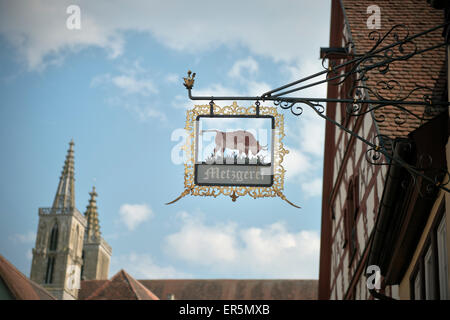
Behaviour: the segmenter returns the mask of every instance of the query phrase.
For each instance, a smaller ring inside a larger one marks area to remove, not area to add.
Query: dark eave
[[[410,263],[426,224],[437,195],[437,190],[427,193],[428,183],[424,183],[419,177],[415,182],[403,168],[391,165],[388,172],[377,221],[373,244],[368,261],[368,265],[378,265],[387,285],[399,284],[403,277]],[[439,168],[446,168],[445,147],[448,137],[448,113],[445,112],[414,131],[409,135],[410,143],[406,140],[397,140],[395,151],[410,163],[418,166],[421,159],[416,155],[430,155],[432,159],[431,167],[427,170],[429,174]]]
[[[346,58],[348,55],[347,51],[345,48],[341,47],[321,47],[320,50],[320,58],[322,59],[326,57],[329,59],[339,59]]]

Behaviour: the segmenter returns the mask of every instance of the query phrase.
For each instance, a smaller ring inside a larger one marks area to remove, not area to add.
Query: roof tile
[[[381,29],[371,30],[367,28],[366,21],[369,16],[366,11],[369,6],[374,4],[372,0],[342,0],[345,13],[350,29],[351,39],[355,46],[356,54],[365,53],[371,49],[375,42],[367,37],[371,31],[379,32],[382,37],[393,25],[404,24],[409,28],[409,36],[442,24],[444,20],[443,11],[434,9],[423,0],[407,0],[397,1],[379,0],[376,4],[380,7],[381,15]],[[445,90],[446,80],[445,47],[432,50],[416,55],[407,60],[391,63],[388,74],[380,74],[376,69],[368,73],[369,79],[365,84],[371,88],[377,88],[382,96],[388,99],[403,98],[413,89],[419,86],[431,87],[433,99],[441,100]],[[375,111],[375,117],[379,117],[383,113],[386,117],[384,122],[378,122],[380,133],[393,137],[405,136],[418,127],[444,110],[442,107],[434,107],[430,114],[425,114],[424,106],[408,106],[407,110],[427,120],[419,120],[409,115],[403,123],[399,125],[395,123],[395,118],[399,116],[406,117],[403,113],[393,106],[387,106]],[[441,28],[414,40],[419,50],[444,42]],[[394,79],[402,86],[402,90],[394,92],[398,87],[391,91],[380,89],[379,81]],[[423,101],[425,94],[430,94],[427,90],[421,89],[413,92],[406,100]],[[407,34],[405,30],[400,28],[398,35],[402,38]],[[390,37],[385,40],[387,44],[394,43],[394,38]],[[399,55],[399,51],[395,49],[394,54]]]
[[[5,258],[0,254],[0,277],[8,288],[15,299],[20,300],[56,300],[49,292],[39,285],[29,279],[18,270]]]
[[[159,298],[149,290],[123,270],[120,270],[117,274],[113,276],[111,280],[105,280],[103,284],[96,283],[94,284],[90,284],[91,281],[82,281],[80,293],[80,300],[82,296],[86,300],[159,300]],[[94,290],[90,295],[86,291],[94,288]],[[98,286],[97,290],[94,286]]]

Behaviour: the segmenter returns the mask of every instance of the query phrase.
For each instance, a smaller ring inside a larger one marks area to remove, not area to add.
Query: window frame
[[[47,262],[46,275],[45,273],[44,283],[47,284],[52,284],[53,282],[53,278],[55,266],[55,256],[52,255],[48,257]]]
[[[360,206],[359,201],[359,175],[357,174],[350,178],[348,186],[346,198],[344,208],[344,229],[345,239],[344,243],[343,248],[347,247],[348,243],[349,257],[349,267],[350,267],[356,254],[357,248],[357,220]]]
[[[50,235],[48,250],[51,251],[56,251],[58,247],[58,243],[59,229],[58,224],[56,221],[51,230]]]
[[[449,283],[448,270],[449,266],[448,265],[448,258],[447,227],[446,216],[444,215],[440,220],[437,226],[436,237],[437,244],[438,266],[438,270],[439,274],[437,276],[440,284],[446,282],[448,286],[440,286],[439,291],[440,299],[444,294],[444,299],[448,300],[450,299],[450,295],[448,281]],[[444,234],[443,241],[444,247],[440,246],[440,234],[442,230]],[[441,266],[444,267],[445,265],[445,270],[442,270]],[[443,274],[444,279],[441,279],[441,274]],[[444,261],[443,265],[440,264]]]
[[[418,258],[412,272],[409,280],[410,284],[410,296],[411,300],[441,300],[440,288],[439,265],[438,243],[437,238],[438,229],[442,222],[442,220],[446,218],[445,213],[445,200],[443,198],[432,224]],[[430,257],[432,264],[432,270],[431,270],[433,277],[431,287],[433,291],[431,297],[427,291],[427,284],[426,265],[425,267],[426,260],[425,260],[430,249]],[[416,277],[420,272],[420,298],[416,297],[415,291],[416,291],[415,283]],[[447,261],[447,268],[448,266],[448,259]]]

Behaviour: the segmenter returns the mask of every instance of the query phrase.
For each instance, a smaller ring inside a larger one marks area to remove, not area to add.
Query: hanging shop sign
[[[198,105],[187,111],[186,127],[187,135],[186,144],[182,147],[186,155],[184,184],[186,188],[179,197],[168,204],[174,203],[186,195],[203,196],[211,196],[216,197],[220,195],[230,196],[233,201],[242,196],[248,195],[254,198],[278,196],[292,205],[298,207],[286,199],[283,193],[285,169],[282,164],[284,156],[289,152],[284,147],[282,140],[285,135],[283,115],[278,114],[275,107],[260,107],[258,102],[247,108],[238,106],[236,102],[229,106],[220,107],[212,102],[208,105]]]

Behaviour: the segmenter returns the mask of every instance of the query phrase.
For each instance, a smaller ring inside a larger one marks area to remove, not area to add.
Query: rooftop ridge
[[[136,300],[142,300],[146,298],[139,293],[139,290],[143,290],[147,294],[149,299],[158,300],[160,299],[157,296],[147,288],[136,280],[124,270],[122,269],[114,275],[110,280],[106,280],[105,283],[95,290],[92,294],[88,296],[85,300],[93,300],[96,298],[110,286],[114,285],[118,281],[120,281],[119,278],[123,279],[127,283],[125,284]],[[133,283],[136,282],[136,284]]]
[[[145,291],[148,295],[154,299],[160,300],[159,299],[153,292],[152,292],[138,281],[132,277],[122,269],[123,270],[121,270],[129,283],[133,291],[139,300],[140,299],[141,299],[140,295],[138,292],[136,287],[135,286],[135,285],[140,287],[139,288]]]

